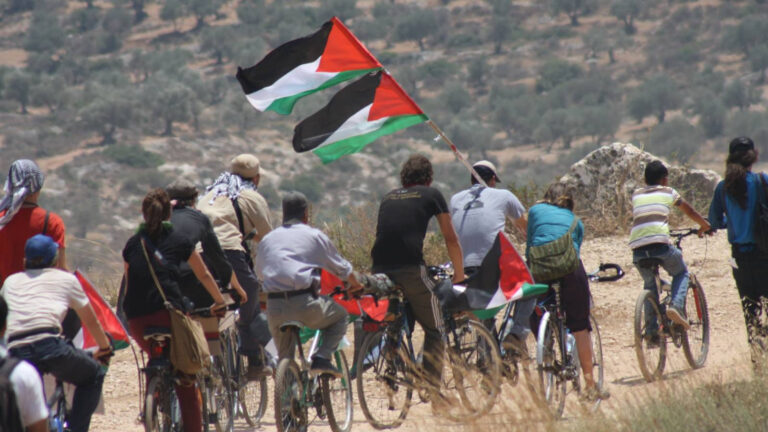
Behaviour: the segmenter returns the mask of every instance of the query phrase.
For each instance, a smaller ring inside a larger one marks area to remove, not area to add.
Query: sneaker
[[[319,375],[329,375],[335,378],[342,378],[342,373],[332,364],[330,360],[320,357],[314,356],[312,360],[310,371],[311,374],[316,376]]]
[[[680,325],[686,330],[690,329],[690,325],[688,322],[683,311],[679,308],[675,306],[669,306],[666,310],[666,316],[676,324]]]
[[[262,356],[248,356],[248,367],[246,373],[246,378],[250,381],[257,381],[263,378],[269,377],[273,376],[274,372],[273,368],[267,365],[265,365],[261,357]]]
[[[517,335],[510,333],[503,339],[502,346],[506,349],[510,349],[520,356],[524,357],[528,355],[528,351],[527,344],[525,340],[518,337]]]
[[[600,400],[606,400],[610,398],[610,394],[607,390],[603,389],[599,389],[596,387],[592,387],[585,390],[585,392],[581,394],[581,399],[586,402],[596,402]]]

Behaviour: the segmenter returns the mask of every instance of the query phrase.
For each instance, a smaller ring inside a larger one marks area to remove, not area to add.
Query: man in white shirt
[[[9,377],[15,394],[21,420],[21,424],[27,432],[48,432],[48,413],[41,379],[36,369],[26,361],[21,360],[11,369]],[[8,311],[7,302],[0,296],[0,339],[4,338]],[[6,368],[6,363],[12,361],[5,347],[0,344],[0,372]]]
[[[479,183],[474,177],[470,175],[471,187],[456,194],[450,199],[450,210],[453,224],[457,232],[463,253],[465,275],[470,277],[478,271],[484,258],[491,248],[499,232],[504,232],[507,217],[525,235],[527,227],[524,207],[516,196],[508,190],[495,188],[499,180],[496,168],[492,162],[484,160],[474,164],[473,168],[486,183],[487,187]],[[513,324],[505,343],[521,352],[526,352],[525,339],[530,331],[529,318],[535,306],[535,298],[518,302],[512,317]],[[494,326],[492,318],[486,325],[490,327]]]

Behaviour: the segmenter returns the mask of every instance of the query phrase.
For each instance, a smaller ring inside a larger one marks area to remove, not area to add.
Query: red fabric
[[[371,318],[377,321],[382,321],[386,315],[388,307],[388,299],[380,299],[377,304],[374,298],[370,295],[366,295],[359,299],[344,300],[342,294],[338,294],[332,298],[345,308],[350,315],[361,316],[363,312]],[[325,295],[329,295],[335,288],[339,286],[343,287],[343,281],[334,275],[323,270],[321,276],[321,285],[320,294]]]
[[[388,73],[382,71],[381,81],[375,93],[373,104],[368,117],[368,121],[372,121],[383,118],[388,117],[404,115],[414,115],[423,114],[423,112],[415,102],[410,97]]]
[[[338,72],[354,70],[359,70],[379,68],[383,66],[378,61],[350,31],[346,28],[342,22],[335,17],[332,18],[333,25],[327,40],[325,49],[321,57],[317,72]]]
[[[524,283],[533,284],[533,279],[524,261],[513,246],[502,232],[498,234],[500,241],[500,252],[499,261],[500,275],[499,286],[506,298],[510,299],[516,291],[522,287]]]
[[[120,321],[110,307],[93,286],[78,269],[74,273],[88,298],[97,318],[105,332],[110,335],[115,344],[116,348],[122,348],[127,347],[130,343],[127,333]],[[83,349],[87,349],[97,347],[97,343],[86,327],[83,327]]]
[[[0,282],[14,273],[23,271],[24,248],[27,240],[33,236],[42,233],[44,225],[46,210],[40,207],[22,207],[5,227],[0,230]],[[50,211],[46,235],[51,236],[60,248],[65,248],[65,227],[61,217]],[[4,210],[0,215],[6,214]]]
[[[201,401],[199,397],[199,391],[195,385],[185,386],[177,384],[175,388],[179,402],[185,432],[198,432],[202,431],[202,412]],[[150,354],[150,344],[143,337],[145,327],[166,327],[170,329],[170,318],[168,310],[161,310],[152,314],[134,318],[128,320],[131,335],[144,352]]]

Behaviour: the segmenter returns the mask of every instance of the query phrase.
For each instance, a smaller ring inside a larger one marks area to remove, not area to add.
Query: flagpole
[[[437,133],[440,138],[448,144],[451,149],[458,160],[469,170],[471,174],[477,182],[487,187],[486,183],[458,150],[456,146],[430,118],[426,123]]]

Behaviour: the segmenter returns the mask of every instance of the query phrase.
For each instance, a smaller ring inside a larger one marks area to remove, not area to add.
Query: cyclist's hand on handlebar
[[[704,225],[701,225],[697,233],[699,238],[703,237],[705,234],[709,235],[713,235],[714,231],[711,226],[708,223]]]
[[[112,357],[114,356],[114,349],[111,345],[105,348],[100,348],[92,354],[93,358],[97,361],[104,366],[108,366]]]
[[[221,318],[225,316],[227,311],[227,304],[225,303],[219,303],[212,305],[210,309],[212,317],[213,316],[217,316],[215,317]]]
[[[248,297],[246,293],[242,287],[240,286],[233,286],[236,292],[240,299],[240,303],[243,304],[248,302]]]

